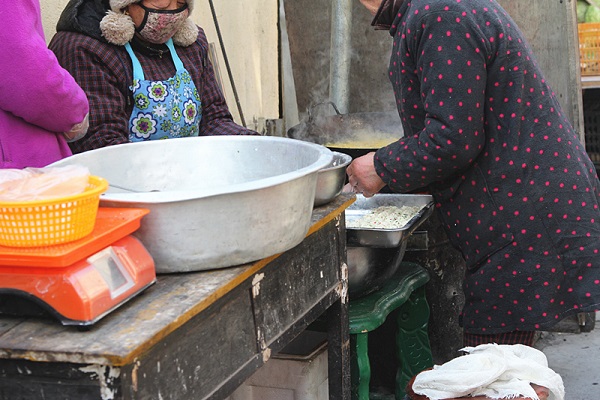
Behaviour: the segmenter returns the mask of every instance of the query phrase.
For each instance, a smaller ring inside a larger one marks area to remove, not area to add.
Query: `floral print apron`
[[[189,73],[176,52],[171,38],[166,44],[170,51],[171,56],[176,68],[176,75],[164,81],[155,81],[145,80],[142,68],[129,43],[125,45],[133,64],[133,85],[129,88],[133,91],[134,105],[129,121],[129,133],[131,142],[194,136],[199,136],[199,125],[202,115],[202,107],[197,89]]]

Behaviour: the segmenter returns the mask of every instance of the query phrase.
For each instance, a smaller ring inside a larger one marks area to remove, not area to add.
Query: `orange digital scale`
[[[131,235],[139,228],[141,219],[150,210],[137,208],[107,208],[99,207],[93,232],[81,239],[68,243],[50,246],[25,248],[0,246],[0,314],[23,316],[51,316],[57,318],[63,325],[90,326],[157,281],[154,260],[140,241]]]

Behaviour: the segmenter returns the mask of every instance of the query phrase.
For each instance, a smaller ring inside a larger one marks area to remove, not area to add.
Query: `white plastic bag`
[[[61,167],[27,168],[21,170],[17,169],[0,169],[0,202],[16,202],[45,200],[59,198],[79,194],[84,192],[88,185],[90,173],[87,167],[75,165]]]

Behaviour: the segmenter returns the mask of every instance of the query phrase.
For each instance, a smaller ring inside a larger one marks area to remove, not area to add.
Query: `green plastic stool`
[[[429,307],[426,300],[424,286],[429,280],[429,274],[424,268],[414,263],[402,262],[395,274],[381,289],[367,296],[350,301],[349,308],[349,328],[352,351],[351,377],[352,383],[352,399],[364,400],[382,398],[375,393],[371,393],[369,388],[371,373],[368,351],[368,333],[376,329],[382,325],[390,313],[398,308],[396,343],[396,354],[399,366],[396,375],[395,399],[404,399],[406,386],[411,377],[424,370],[433,366],[432,356],[427,332],[429,313]]]

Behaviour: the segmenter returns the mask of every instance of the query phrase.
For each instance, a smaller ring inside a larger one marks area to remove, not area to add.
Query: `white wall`
[[[233,77],[241,103],[247,126],[252,126],[259,119],[279,119],[279,89],[278,20],[278,0],[212,0],[232,72]],[[193,16],[197,24],[204,28],[210,42],[214,43],[219,55],[219,68],[224,81],[229,80],[208,1],[196,1]],[[230,85],[225,83],[229,107],[239,123],[235,100]]]
[[[55,32],[56,24],[63,9],[65,7],[69,0],[40,0],[43,22],[46,41],[49,42]]]
[[[246,125],[253,129],[261,129],[265,119],[280,119],[279,107],[278,16],[278,0],[213,0],[214,6],[239,98]],[[205,0],[195,0],[192,17],[197,24],[204,28],[210,42],[214,43],[218,58],[217,64],[220,71],[228,104],[236,122],[241,123],[240,118],[218,39],[209,3]],[[59,17],[68,0],[40,0],[46,38],[48,42],[55,32],[55,27]]]

